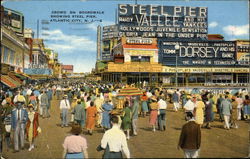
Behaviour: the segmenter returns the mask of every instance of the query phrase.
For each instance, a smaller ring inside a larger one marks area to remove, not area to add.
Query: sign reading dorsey
[[[118,19],[119,25],[119,31],[124,35],[128,37],[134,36],[149,37],[167,38],[196,39],[207,39],[207,27],[208,29],[207,20],[207,8],[205,7],[166,6],[158,5],[145,5],[123,4],[119,4],[119,15]]]
[[[162,62],[166,65],[175,65],[176,61],[176,55],[178,59],[178,66],[200,66],[207,66],[211,65],[218,66],[229,66],[236,65],[236,46],[235,42],[227,41],[216,42],[212,41],[196,42],[192,42],[184,41],[180,42],[166,41],[162,41],[159,43],[161,46],[160,53],[162,58]],[[180,46],[179,50],[175,50],[175,45],[179,45]]]

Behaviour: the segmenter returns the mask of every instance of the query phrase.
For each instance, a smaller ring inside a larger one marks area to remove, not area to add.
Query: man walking
[[[68,124],[67,115],[68,115],[68,111],[70,108],[70,104],[68,98],[67,100],[67,95],[64,95],[64,96],[60,103],[61,117],[62,115],[61,121],[62,119],[61,127],[63,128],[65,125],[67,128]]]
[[[40,103],[41,111],[42,109],[40,116],[41,114],[43,118],[49,117],[48,116],[48,110],[47,109],[49,104],[49,100],[47,95],[45,91],[46,90],[43,90],[40,98]]]
[[[158,116],[159,128],[161,131],[166,130],[166,113],[167,105],[166,101],[163,100],[161,96],[158,102],[158,108],[159,110],[157,111],[161,112],[157,114],[159,114]]]
[[[128,148],[126,137],[124,133],[120,128],[118,124],[119,119],[118,118],[117,116],[113,116],[111,119],[112,127],[111,129],[106,131],[101,141],[101,149],[105,149],[105,151],[103,157],[104,158],[123,158],[122,155],[122,150],[123,152],[127,158],[130,158],[130,152]]]
[[[221,104],[222,108],[222,115],[223,113],[225,123],[224,128],[229,130],[230,129],[230,125],[229,122],[232,109],[232,105],[230,100],[229,100],[227,95],[226,95],[224,100],[223,100]]]
[[[137,129],[138,115],[139,111],[138,113],[139,105],[139,97],[134,97],[131,99],[133,99],[132,114],[132,123],[133,133],[136,137],[137,133]]]
[[[199,154],[199,151],[201,143],[201,130],[199,124],[196,123],[194,119],[193,114],[192,112],[187,112],[186,114],[186,118],[188,121],[187,123],[183,125],[179,140],[178,149],[181,148],[184,152],[185,159],[186,158],[198,158]]]
[[[50,115],[49,110],[51,106],[51,102],[53,94],[53,92],[51,88],[50,87],[47,91],[48,100],[47,113],[48,117],[50,117]]]
[[[174,110],[177,112],[179,108],[179,94],[175,91],[172,97],[173,102],[174,106]]]
[[[19,150],[19,139],[20,137],[21,149],[24,149],[24,138],[26,123],[28,119],[28,115],[27,111],[23,107],[24,102],[17,101],[17,108],[13,109],[11,116],[11,127],[13,132],[14,130],[14,152],[18,152]]]

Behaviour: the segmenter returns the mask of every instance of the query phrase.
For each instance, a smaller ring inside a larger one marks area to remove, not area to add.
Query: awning
[[[10,77],[11,76],[5,75],[1,75],[1,82],[7,86],[11,88],[15,88],[21,86],[21,84]]]
[[[121,89],[117,96],[133,96],[142,95],[142,91],[140,89],[131,87],[129,87]]]
[[[31,77],[24,73],[18,72],[12,72],[14,71],[10,72],[10,73],[14,74],[14,75],[19,77],[19,78],[23,80],[27,78],[32,79]]]

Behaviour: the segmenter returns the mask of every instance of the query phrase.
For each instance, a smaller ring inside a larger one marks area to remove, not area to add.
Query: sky
[[[126,0],[128,1],[120,0],[5,0],[1,2],[3,6],[20,12],[24,14],[25,22],[25,28],[31,28],[35,33],[35,37],[37,37],[37,22],[39,19],[39,38],[45,39],[45,46],[59,53],[59,61],[64,64],[74,64],[74,72],[90,72],[95,66],[96,59],[97,29],[97,25],[104,26],[115,24],[115,14],[119,4],[135,4],[135,0]],[[207,0],[200,1],[196,0],[157,0],[153,1],[147,0],[137,0],[137,4],[150,4],[170,6],[183,6],[204,7],[208,7],[208,34],[222,34],[226,40],[245,39],[249,39],[249,4],[248,0],[227,0],[223,1]],[[83,23],[55,22],[51,22],[48,24],[42,24],[42,20],[52,20],[51,15],[56,11],[66,11],[68,16],[70,11],[73,11],[79,13],[79,11],[99,11],[104,13],[102,14],[94,14],[96,18],[87,18],[87,20],[97,20],[90,23]]]

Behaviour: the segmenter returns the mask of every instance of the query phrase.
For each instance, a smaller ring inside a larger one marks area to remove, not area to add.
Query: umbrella
[[[143,94],[141,90],[137,88],[129,87],[121,89],[119,93],[118,92],[117,96],[133,96],[142,95]]]

